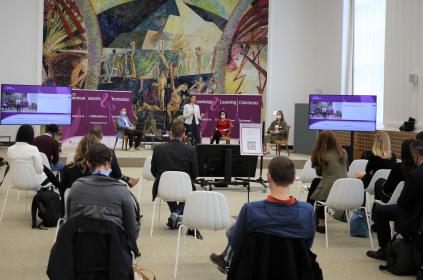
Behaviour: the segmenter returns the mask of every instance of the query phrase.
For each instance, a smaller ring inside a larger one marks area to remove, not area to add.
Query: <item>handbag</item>
[[[385,265],[380,265],[379,268],[381,270],[386,270],[396,275],[417,275],[417,265],[414,257],[416,244],[411,240],[401,239],[397,239],[397,235],[395,235],[392,241],[391,240],[386,248],[387,260]]]
[[[368,229],[367,220],[365,215],[366,215],[365,211],[362,209],[360,209],[355,211],[351,217],[350,222],[350,235],[354,237],[368,237],[369,232]]]

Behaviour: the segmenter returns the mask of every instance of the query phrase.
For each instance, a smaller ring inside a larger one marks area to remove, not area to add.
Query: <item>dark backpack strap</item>
[[[0,186],[1,186],[4,180],[5,179],[8,172],[10,168],[10,166],[7,162],[3,161],[5,162],[0,161],[1,162],[5,164],[0,165],[0,167],[4,165],[6,165],[6,169],[2,180],[1,179]]]
[[[36,219],[37,211],[39,204],[39,196],[38,191],[37,193],[34,197],[32,201],[31,209],[32,223],[32,228],[35,228],[36,226]]]

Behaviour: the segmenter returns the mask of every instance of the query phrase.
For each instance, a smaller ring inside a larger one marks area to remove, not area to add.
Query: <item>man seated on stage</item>
[[[66,164],[59,162],[59,142],[54,139],[55,135],[59,132],[58,126],[54,124],[46,125],[46,134],[39,136],[34,139],[34,144],[38,149],[38,150],[46,155],[49,161],[51,170],[54,171],[58,171],[63,169]]]
[[[271,193],[265,200],[257,201],[244,204],[240,212],[235,224],[228,229],[227,234],[229,243],[223,253],[219,255],[212,253],[209,259],[218,266],[219,271],[225,273],[234,251],[240,248],[242,237],[252,232],[261,233],[283,237],[302,239],[306,241],[309,248],[311,248],[314,239],[316,222],[313,207],[309,204],[301,201],[297,201],[294,197],[289,195],[289,188],[294,183],[295,177],[295,167],[292,161],[286,157],[275,157],[271,161],[268,167],[268,180]]]
[[[398,200],[397,204],[378,206],[375,210],[374,218],[377,235],[380,248],[376,251],[368,251],[367,256],[371,258],[385,260],[387,256],[386,249],[391,237],[390,221],[395,221],[395,227],[397,232],[407,239],[414,239],[419,259],[419,266],[421,270],[417,279],[423,279],[423,259],[421,258],[423,251],[423,229],[421,224],[421,220],[423,211],[423,189],[422,185],[423,179],[423,140],[415,140],[410,146],[412,155],[417,167],[406,174],[404,187]]]
[[[219,115],[220,117],[215,123],[215,130],[213,135],[211,139],[210,140],[210,144],[214,144],[213,143],[215,140],[218,145],[222,136],[229,136],[230,132],[232,126],[231,121],[228,117],[227,119],[227,113],[224,111],[220,111]]]
[[[126,134],[128,137],[129,146],[131,151],[134,151],[133,145],[134,137],[135,135],[135,149],[137,149],[138,151],[141,142],[142,136],[142,131],[136,129],[136,127],[131,123],[129,119],[126,115],[127,113],[125,108],[120,109],[120,115],[117,119],[116,121],[118,129],[117,133],[119,137],[123,136],[118,134]]]
[[[183,121],[177,119],[172,122],[170,137],[170,142],[158,146],[154,148],[151,164],[151,171],[155,179],[152,192],[153,198],[153,202],[157,195],[161,173],[168,171],[179,171],[187,173],[190,177],[193,183],[198,175],[198,170],[196,152],[194,148],[182,142],[182,139],[185,134],[185,127]],[[180,203],[167,201],[171,213],[167,224],[169,228],[176,229],[183,213],[185,203],[181,202]],[[188,230],[188,234],[193,235],[194,233],[193,229]],[[202,237],[197,229],[197,238],[202,239]],[[193,192],[195,189],[194,183],[192,184]]]

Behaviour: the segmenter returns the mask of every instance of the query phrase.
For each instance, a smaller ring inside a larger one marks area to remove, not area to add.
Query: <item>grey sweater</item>
[[[71,218],[82,217],[103,220],[112,222],[118,226],[132,238],[137,239],[139,231],[139,225],[136,220],[134,200],[126,186],[115,179],[99,175],[91,175],[86,177],[82,177],[75,181],[72,186],[67,201],[67,217]]]

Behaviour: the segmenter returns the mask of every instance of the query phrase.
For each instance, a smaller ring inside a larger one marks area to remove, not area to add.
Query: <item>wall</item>
[[[421,130],[423,127],[423,110],[421,109],[423,104],[423,5],[423,1],[419,0],[409,0],[405,1],[391,0],[387,0],[386,32],[385,61],[384,123],[386,128],[397,129],[410,116],[416,118]],[[408,82],[408,76],[411,72],[419,75],[419,85],[416,86]]]
[[[7,83],[34,84],[40,84],[41,78],[42,28],[42,10],[43,0],[2,0],[0,3],[0,36],[1,40],[0,51],[0,84]],[[17,126],[0,126],[0,135],[10,135],[14,139],[16,134]],[[40,129],[36,126],[36,132]]]
[[[292,126],[289,144],[293,144],[294,108],[294,103],[308,103],[308,95],[317,89],[324,93],[341,93],[342,41],[343,1],[335,0],[321,0],[317,1],[303,0],[272,0],[270,11],[270,32],[269,36],[270,48],[268,79],[269,77],[266,121],[268,125],[273,118],[272,111],[283,110],[287,122]]]

